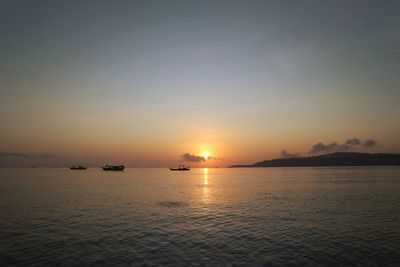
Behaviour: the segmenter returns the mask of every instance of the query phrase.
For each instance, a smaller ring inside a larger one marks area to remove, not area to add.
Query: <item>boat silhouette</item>
[[[105,171],[123,171],[125,169],[124,165],[105,165],[107,166],[103,166],[102,169]]]
[[[86,170],[87,168],[83,166],[79,166],[81,165],[77,166],[71,166],[70,169],[73,170]]]
[[[183,165],[178,166],[180,167],[174,168],[170,168],[171,171],[189,171],[190,169],[191,168]]]

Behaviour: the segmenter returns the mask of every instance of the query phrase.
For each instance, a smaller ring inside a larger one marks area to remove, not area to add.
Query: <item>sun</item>
[[[210,157],[210,153],[207,151],[206,151],[202,153],[202,157],[206,159],[208,159]]]

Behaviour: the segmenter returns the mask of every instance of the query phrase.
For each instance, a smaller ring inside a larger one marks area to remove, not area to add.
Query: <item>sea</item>
[[[400,167],[327,167],[307,168],[194,168],[190,171],[174,172],[166,168],[129,168],[122,172],[107,172],[97,168],[73,171],[66,168],[0,168],[0,266],[400,266]]]

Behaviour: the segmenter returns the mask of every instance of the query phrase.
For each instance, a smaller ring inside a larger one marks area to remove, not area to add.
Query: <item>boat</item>
[[[189,171],[190,169],[191,168],[183,165],[178,166],[180,167],[174,168],[170,168],[171,171]]]
[[[73,166],[69,168],[72,170],[86,170],[87,168],[83,166]]]
[[[101,168],[105,171],[123,171],[125,169],[124,165],[107,165]]]

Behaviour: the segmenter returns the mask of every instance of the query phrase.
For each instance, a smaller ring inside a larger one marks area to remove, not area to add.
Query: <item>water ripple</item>
[[[215,266],[397,266],[400,261],[400,208],[398,204],[400,189],[400,168],[384,168],[379,172],[366,169],[313,169],[302,168],[291,170],[273,170],[269,172],[262,170],[208,170],[207,183],[202,185],[202,171],[193,170],[193,175],[166,177],[153,170],[127,170],[118,180],[110,178],[103,173],[93,173],[83,174],[50,170],[47,176],[59,178],[47,179],[33,173],[17,176],[13,173],[1,173],[0,216],[0,266]]]

